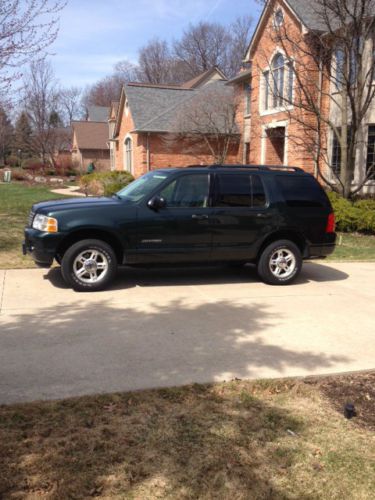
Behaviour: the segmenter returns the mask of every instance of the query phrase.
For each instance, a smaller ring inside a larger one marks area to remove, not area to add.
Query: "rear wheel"
[[[257,270],[262,280],[266,283],[273,285],[287,285],[296,279],[300,272],[302,267],[302,259],[300,250],[294,243],[288,240],[278,240],[267,246],[262,253],[258,262]]]
[[[64,280],[77,291],[98,291],[103,289],[111,282],[115,275],[117,270],[117,261],[115,253],[110,245],[100,240],[82,240],[72,245],[65,253],[61,262],[61,270]]]

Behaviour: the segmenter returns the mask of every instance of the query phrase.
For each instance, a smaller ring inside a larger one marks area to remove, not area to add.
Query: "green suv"
[[[38,203],[33,206],[25,232],[24,253],[30,253],[40,267],[50,267],[54,259],[60,264],[64,280],[77,291],[95,291],[105,288],[115,277],[118,266],[180,265],[216,263],[255,264],[262,281],[274,285],[290,284],[300,273],[303,259],[322,258],[333,252],[336,240],[334,214],[326,194],[314,177],[297,168],[256,166],[220,166],[214,165],[152,171],[132,183],[112,197],[66,199]]]

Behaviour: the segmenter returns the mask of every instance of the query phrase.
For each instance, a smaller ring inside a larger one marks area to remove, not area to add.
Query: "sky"
[[[115,62],[126,59],[136,63],[138,49],[155,36],[170,41],[181,36],[182,32],[192,23],[203,21],[219,22],[229,24],[240,15],[253,15],[255,25],[261,10],[260,4],[255,0],[69,0],[61,15],[59,36],[50,49],[51,59],[57,77],[63,86],[86,86],[111,73]]]

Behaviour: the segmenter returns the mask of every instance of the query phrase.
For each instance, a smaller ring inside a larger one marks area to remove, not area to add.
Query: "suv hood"
[[[35,213],[41,213],[46,214],[49,212],[55,212],[60,210],[69,209],[78,209],[95,207],[106,206],[113,206],[118,205],[122,201],[116,198],[102,197],[87,197],[83,198],[72,198],[53,200],[41,202],[37,203],[32,206],[32,211]]]

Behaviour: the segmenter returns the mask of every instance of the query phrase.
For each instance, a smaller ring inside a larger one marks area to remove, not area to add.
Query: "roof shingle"
[[[108,149],[108,144],[109,134],[108,123],[104,122],[82,121],[73,121],[71,125],[76,136],[77,145],[79,149],[88,149],[99,150]]]

